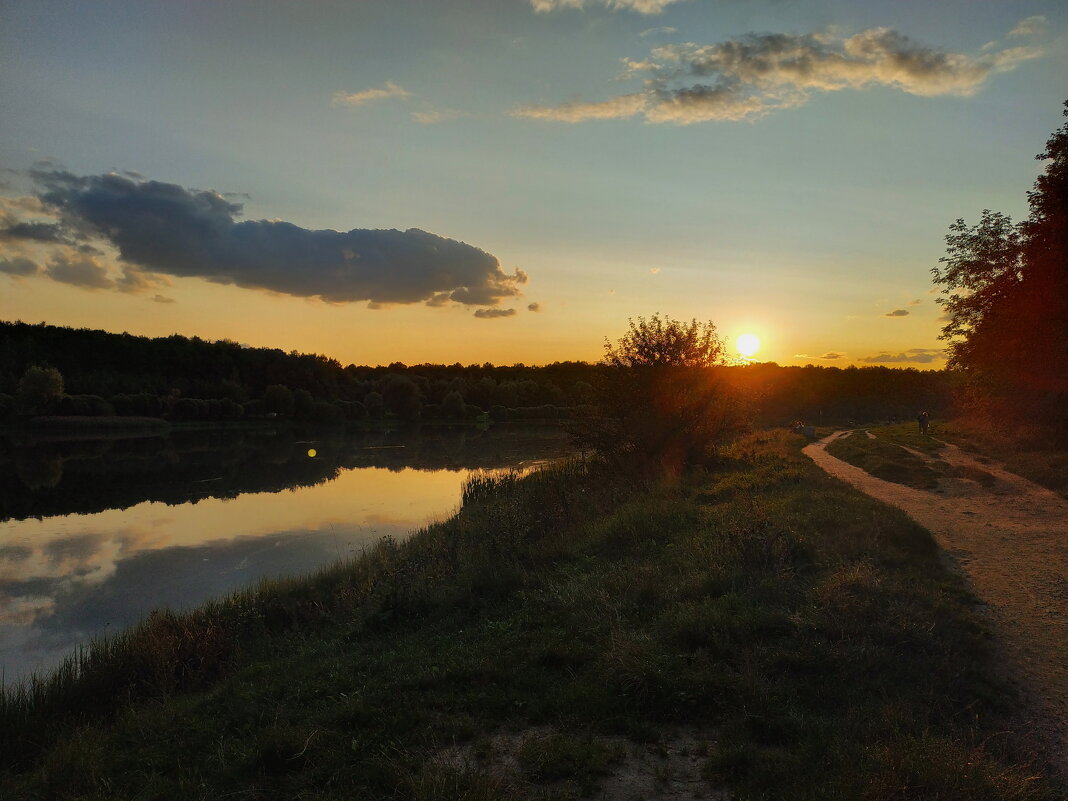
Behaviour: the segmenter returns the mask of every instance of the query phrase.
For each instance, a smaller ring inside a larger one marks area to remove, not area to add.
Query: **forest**
[[[488,418],[496,421],[569,419],[586,412],[595,401],[610,369],[604,363],[558,362],[542,366],[486,364],[345,366],[327,356],[245,346],[226,340],[213,342],[177,335],[154,338],[20,322],[0,322],[0,419],[15,424],[34,415],[161,417],[175,421],[277,418],[329,423],[357,422],[401,425],[432,421],[459,422]],[[708,379],[743,402],[753,423],[763,425],[787,424],[797,420],[815,423],[908,419],[924,408],[934,415],[949,414],[950,378],[945,372],[879,367],[781,366],[772,362],[711,366]]]

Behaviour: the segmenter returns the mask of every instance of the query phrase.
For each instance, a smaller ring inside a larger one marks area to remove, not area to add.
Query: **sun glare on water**
[[[743,357],[750,358],[759,351],[760,345],[760,340],[755,334],[747,333],[738,337],[736,344],[736,349]]]

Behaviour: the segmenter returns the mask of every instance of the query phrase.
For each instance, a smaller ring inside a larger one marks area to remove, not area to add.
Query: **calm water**
[[[164,437],[72,441],[0,440],[0,662],[6,683],[55,665],[81,642],[124,628],[158,607],[185,608],[270,576],[303,573],[354,554],[387,535],[399,538],[456,510],[463,482],[472,471],[522,467],[566,453],[566,435],[554,428],[512,427],[481,432],[403,433],[319,436],[268,431],[180,432]]]

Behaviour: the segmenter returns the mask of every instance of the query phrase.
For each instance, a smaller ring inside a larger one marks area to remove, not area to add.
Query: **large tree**
[[[947,318],[941,337],[950,341],[950,365],[961,377],[964,404],[972,411],[1013,427],[1030,426],[1052,436],[1057,443],[1068,444],[1068,123],[1053,134],[1037,158],[1048,163],[1029,194],[1030,218],[1015,226],[1007,215],[984,210],[980,222],[971,227],[957,219],[946,238],[947,254],[932,271],[935,282],[944,286],[941,299]]]

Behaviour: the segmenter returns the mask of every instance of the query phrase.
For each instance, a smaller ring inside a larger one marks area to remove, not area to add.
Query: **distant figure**
[[[929,422],[929,413],[926,411],[922,411],[917,417],[920,433],[925,436],[928,434]]]
[[[806,425],[801,421],[796,421],[792,427],[792,430],[796,433],[804,435],[810,440],[815,440],[815,427],[811,425]]]

